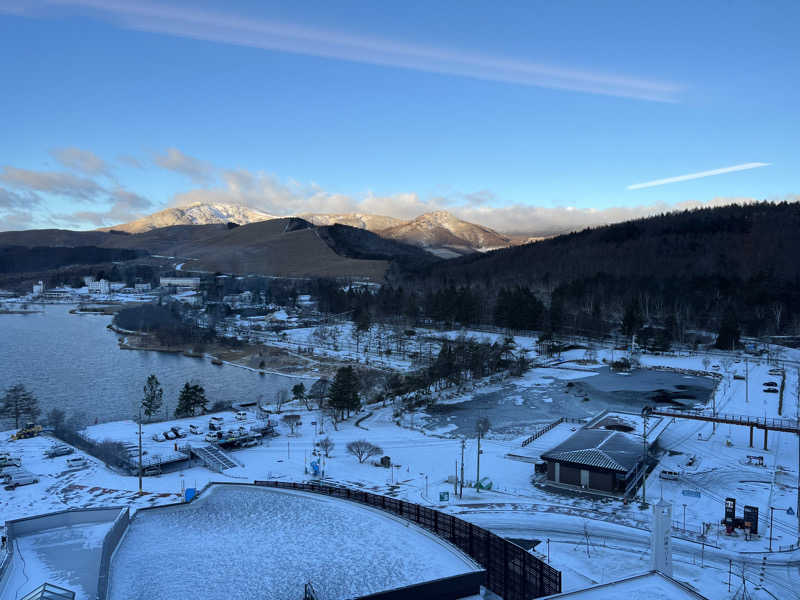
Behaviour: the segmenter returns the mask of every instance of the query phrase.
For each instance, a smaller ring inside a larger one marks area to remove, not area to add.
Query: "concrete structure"
[[[201,281],[199,277],[160,277],[160,287],[172,287],[192,289],[198,289]]]
[[[653,520],[651,538],[651,568],[670,577],[672,574],[671,522],[672,512],[672,505],[662,498],[653,508]]]
[[[34,296],[38,296],[42,294],[45,290],[45,286],[41,280],[38,283],[33,285],[33,294]]]

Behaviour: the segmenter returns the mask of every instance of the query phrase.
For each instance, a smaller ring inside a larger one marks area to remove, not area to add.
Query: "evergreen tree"
[[[621,331],[624,336],[629,338],[637,333],[643,327],[643,320],[638,302],[632,301],[626,307],[621,326]]]
[[[350,411],[360,409],[359,386],[359,382],[352,366],[346,366],[338,369],[335,378],[328,391],[329,405],[334,411],[338,411],[341,417],[347,409],[348,417]]]
[[[179,418],[183,417],[194,416],[199,408],[202,415],[206,411],[207,403],[204,388],[199,385],[193,385],[188,382],[186,382],[180,393],[177,406],[175,412],[175,416]]]
[[[25,418],[30,421],[34,421],[40,416],[40,411],[37,400],[33,394],[26,389],[24,385],[20,383],[12,386],[7,389],[0,407],[0,416],[5,418],[14,419],[15,424],[15,428],[19,428],[23,418]]]
[[[721,321],[718,335],[716,343],[716,348],[728,350],[734,349],[739,345],[740,331],[738,317],[731,306],[725,312]]]
[[[143,389],[143,393],[142,406],[144,414],[148,419],[155,415],[161,407],[163,402],[163,390],[156,376],[152,373],[147,379]]]

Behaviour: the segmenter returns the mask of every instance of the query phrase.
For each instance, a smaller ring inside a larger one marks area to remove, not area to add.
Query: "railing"
[[[506,600],[525,600],[561,592],[561,573],[514,543],[476,525],[435,509],[409,502],[360,490],[314,482],[304,483],[277,481],[254,481],[256,485],[275,488],[296,490],[321,494],[362,503],[391,513],[413,522],[430,531],[461,549],[486,570],[486,587]]]
[[[654,415],[697,420],[710,421],[727,424],[755,427],[757,428],[794,433],[800,433],[797,420],[789,419],[768,418],[743,415],[721,414],[714,414],[704,411],[688,410],[656,409],[651,412]]]
[[[550,431],[555,427],[563,422],[564,422],[564,418],[562,417],[548,424],[542,428],[538,430],[524,441],[522,442],[521,446],[525,447],[546,433]]]
[[[74,600],[75,596],[74,592],[68,589],[48,583],[45,583],[24,596],[21,600]]]

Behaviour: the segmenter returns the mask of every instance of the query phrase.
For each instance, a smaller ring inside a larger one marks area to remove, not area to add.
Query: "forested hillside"
[[[724,315],[745,334],[800,334],[800,203],[762,203],[673,213],[584,231],[530,244],[438,263],[416,272],[408,272],[393,290],[387,290],[375,302],[379,307],[388,302],[392,309],[440,321],[492,324],[509,327],[604,334],[618,329],[645,331],[666,339],[684,339],[688,329],[718,330]]]

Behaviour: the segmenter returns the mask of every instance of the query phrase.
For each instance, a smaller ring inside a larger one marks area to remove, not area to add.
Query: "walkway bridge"
[[[777,431],[800,435],[800,425],[797,420],[778,418],[772,418],[744,415],[722,414],[714,414],[704,411],[694,410],[654,409],[651,414],[660,416],[694,420],[750,427],[750,447],[753,447],[753,435],[754,429],[762,429],[764,433],[764,450],[767,450],[768,431]]]

